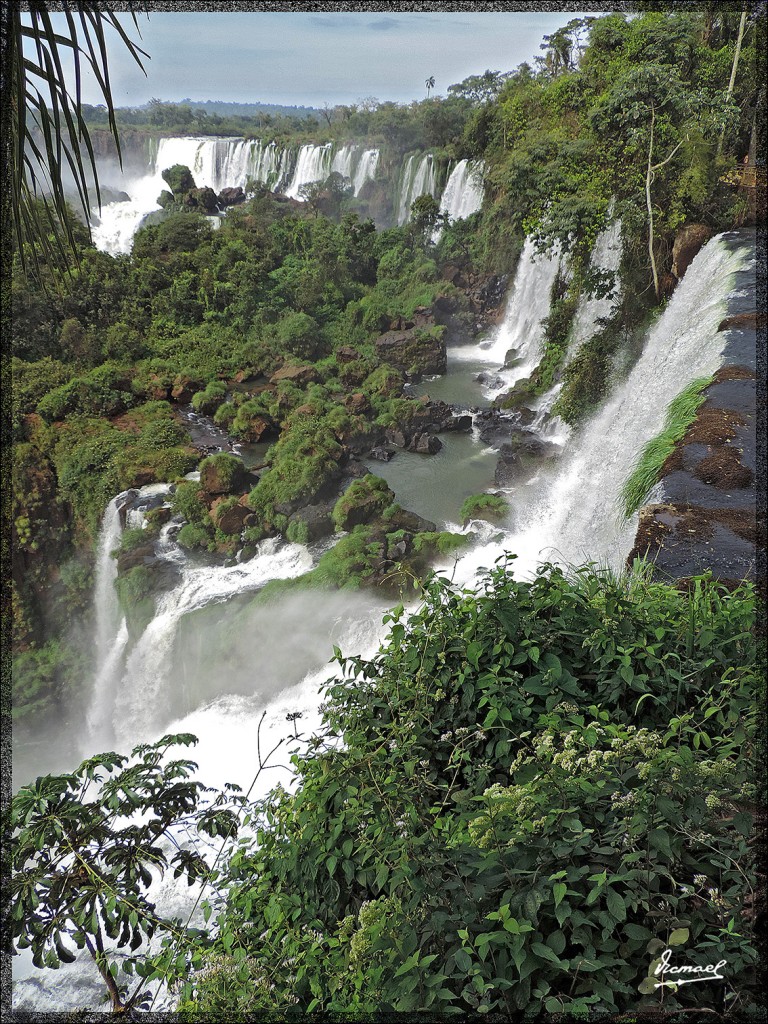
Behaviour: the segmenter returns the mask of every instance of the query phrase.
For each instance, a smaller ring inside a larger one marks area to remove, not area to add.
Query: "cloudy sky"
[[[142,48],[149,53],[146,78],[124,53],[115,33],[110,32],[113,94],[118,106],[139,105],[154,97],[175,102],[183,98],[316,106],[355,102],[368,97],[403,102],[426,97],[425,78],[435,76],[435,95],[445,95],[448,86],[487,69],[508,71],[540,54],[541,38],[580,14],[575,11],[471,11],[443,12],[427,9],[414,12],[364,10],[360,12],[329,12],[319,2],[316,11],[249,11],[234,3],[232,11],[205,12],[152,10],[139,18]],[[93,87],[83,95],[87,103],[100,101]],[[136,34],[128,15],[123,18],[135,39]]]

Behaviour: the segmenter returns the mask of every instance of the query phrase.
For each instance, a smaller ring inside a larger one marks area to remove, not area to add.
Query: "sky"
[[[132,36],[149,55],[146,77],[132,61],[113,29],[108,36],[113,96],[117,106],[142,105],[153,97],[173,102],[184,98],[315,106],[355,103],[369,97],[403,103],[426,98],[425,79],[435,77],[434,95],[446,95],[448,86],[487,69],[507,72],[541,54],[541,39],[580,14],[575,11],[455,11],[422,10],[414,12],[381,11],[331,12],[319,5],[317,11],[156,11],[139,16],[140,40],[128,14],[120,17]],[[83,99],[91,103],[101,102],[96,86],[85,84]]]

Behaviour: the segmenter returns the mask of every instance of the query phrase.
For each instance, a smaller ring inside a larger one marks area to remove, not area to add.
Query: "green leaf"
[[[606,902],[608,910],[612,917],[618,921],[623,921],[626,917],[626,906],[623,898],[613,889],[610,886],[606,891]]]
[[[673,930],[669,938],[668,943],[671,946],[681,945],[688,941],[690,933],[689,928],[678,928]]]
[[[638,986],[638,991],[644,995],[653,995],[656,991],[656,980],[652,977],[648,976]]]
[[[668,833],[663,829],[657,828],[651,830],[648,834],[648,840],[651,847],[660,852],[670,860],[673,856]]]
[[[567,892],[567,884],[558,882],[553,886],[553,890],[555,905],[555,907],[558,907]]]
[[[753,829],[754,819],[752,814],[745,812],[737,812],[733,818],[733,825],[741,834],[748,838],[751,834]]]
[[[531,944],[531,950],[535,955],[541,959],[560,965],[560,959],[549,947],[540,942],[535,942]]]
[[[472,959],[465,949],[461,948],[454,951],[453,956],[456,964],[460,971],[467,973],[469,971],[472,965]]]

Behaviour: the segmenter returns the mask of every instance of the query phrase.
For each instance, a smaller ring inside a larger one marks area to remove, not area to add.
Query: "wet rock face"
[[[673,246],[673,252],[672,273],[677,280],[682,279],[688,267],[700,250],[713,234],[707,225],[695,223],[686,225],[678,231]]]
[[[233,206],[244,202],[246,198],[245,193],[242,187],[229,187],[222,189],[218,196],[218,205],[222,208]]]
[[[334,532],[334,525],[331,514],[334,502],[327,502],[322,504],[307,505],[290,516],[289,523],[301,523],[306,527],[307,535],[307,542],[311,543]]]
[[[654,503],[641,508],[635,544],[628,558],[628,565],[637,556],[650,558],[663,578],[687,579],[709,569],[721,582],[755,577],[759,550],[766,546],[758,517],[755,478],[757,467],[755,371],[743,361],[752,359],[757,313],[735,313],[721,323],[721,330],[731,332],[725,353],[733,352],[733,361],[721,367],[705,393],[706,399],[686,433],[662,467],[660,479],[654,490]]]

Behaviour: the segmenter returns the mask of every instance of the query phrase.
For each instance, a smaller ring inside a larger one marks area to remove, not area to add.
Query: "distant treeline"
[[[212,100],[200,101],[185,98],[179,101],[179,105],[188,106],[196,110],[200,109],[209,114],[217,114],[225,117],[234,116],[257,117],[261,114],[276,116],[309,118],[320,116],[320,110],[312,107],[263,103],[259,102],[251,103],[216,101]]]
[[[300,132],[318,125],[317,117],[321,112],[312,108],[253,103],[231,103],[216,101],[202,101],[198,103],[188,99],[176,104],[152,98],[148,103],[140,106],[116,108],[117,126],[168,131],[194,132],[209,134],[246,134],[269,128],[274,131]],[[87,123],[94,126],[108,127],[108,112],[104,105],[95,106],[84,104],[83,114]]]

